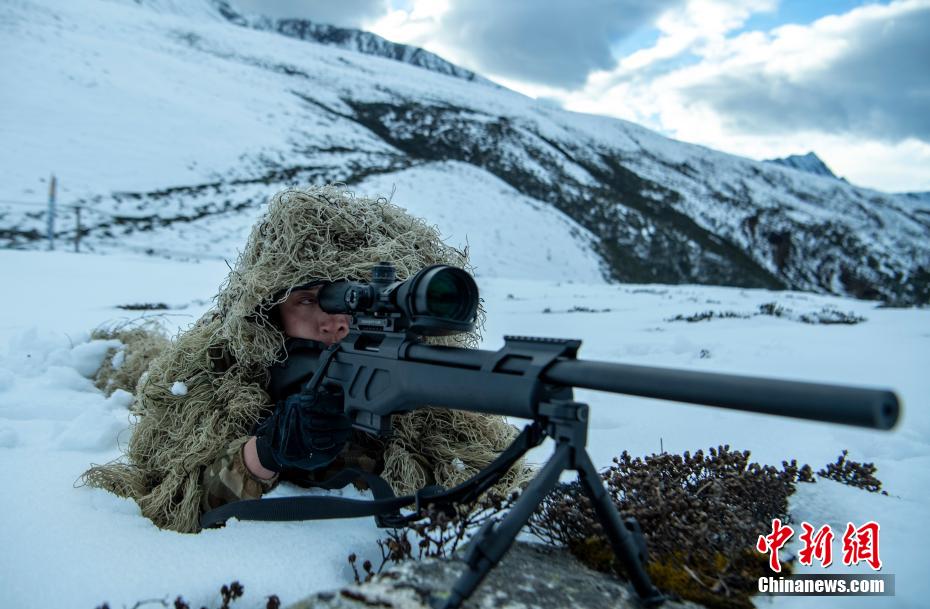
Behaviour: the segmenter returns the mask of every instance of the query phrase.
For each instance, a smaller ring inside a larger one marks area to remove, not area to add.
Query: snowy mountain
[[[7,59],[0,84],[0,134],[8,144],[1,151],[0,242],[11,248],[45,248],[47,175],[54,171],[61,183],[55,229],[58,240],[81,236],[81,249],[103,252],[128,250],[200,258],[232,256],[270,193],[290,184],[341,180],[360,193],[394,194],[394,201],[427,218],[471,250],[482,273],[587,280],[600,275],[610,280],[787,288],[912,304],[930,300],[930,204],[904,202],[898,197],[668,139],[625,121],[562,111],[455,70],[436,71],[438,60],[408,63],[417,53],[359,33],[341,34],[316,24],[251,19],[225,11],[223,2],[163,0],[13,0],[0,6],[0,52]],[[76,220],[75,204],[83,207],[79,229]],[[518,258],[518,272],[506,261]]]
[[[906,193],[899,193],[898,197],[908,202],[923,206],[930,206],[930,192],[908,192]]]
[[[305,19],[273,19],[260,15],[244,16],[223,0],[211,0],[219,13],[230,22],[240,26],[273,31],[283,35],[299,39],[338,47],[347,50],[392,59],[444,74],[471,81],[478,80],[493,86],[491,82],[481,78],[473,72],[455,65],[430,52],[420,48],[392,42],[372,33],[350,28],[345,28],[312,22]]]
[[[813,152],[808,152],[807,154],[801,155],[791,155],[787,157],[766,160],[766,162],[792,168],[812,174],[847,181],[835,175],[831,169]]]

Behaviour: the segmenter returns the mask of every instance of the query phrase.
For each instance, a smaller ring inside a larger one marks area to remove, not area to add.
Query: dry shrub
[[[216,609],[230,609],[231,605],[244,596],[244,586],[238,581],[234,581],[227,585],[223,584],[219,592],[221,604]],[[132,609],[138,609],[148,606],[156,606],[165,608],[172,607],[175,609],[192,609],[190,604],[180,595],[170,602],[167,598],[142,600],[134,604]],[[265,609],[280,609],[281,603],[278,595],[271,595],[266,598]],[[108,602],[97,606],[97,609],[110,609]],[[201,609],[208,609],[202,606]]]
[[[749,462],[750,451],[731,451],[728,445],[694,453],[653,455],[640,460],[623,452],[601,476],[606,488],[623,517],[636,517],[645,537],[649,552],[647,570],[659,589],[713,608],[751,609],[759,577],[769,575],[768,557],[754,550],[758,536],[770,532],[772,519],[777,518],[789,524],[788,501],[798,482],[816,483],[812,467],[783,460],[781,468]],[[490,493],[475,505],[456,505],[451,512],[432,509],[421,513],[423,519],[406,529],[396,530],[378,543],[383,558],[377,569],[368,561],[364,566],[367,581],[389,562],[428,557],[447,558],[485,522],[502,518],[518,499],[518,493],[503,499]],[[567,547],[581,562],[600,571],[617,572],[618,565],[590,503],[577,482],[560,485],[547,496],[529,523],[529,530],[547,544]],[[845,449],[835,462],[820,470],[817,475],[872,492],[879,492],[882,482],[875,478],[876,466],[848,460]],[[791,564],[782,563],[783,575],[791,574]]]
[[[676,455],[664,453],[640,459],[624,452],[602,476],[607,490],[624,517],[635,517],[643,530],[649,551],[648,570],[658,588],[711,607],[749,609],[758,577],[768,574],[767,557],[753,550],[758,536],[770,530],[773,517],[789,522],[788,501],[798,480],[811,480],[809,465],[798,468],[797,461],[783,462],[781,469],[749,462],[749,451],[731,451],[728,445],[692,454]],[[531,522],[531,530],[544,541],[566,547],[586,565],[602,571],[613,571],[616,566],[613,552],[603,535],[590,502],[577,483],[563,484],[549,495]]]
[[[473,503],[452,504],[439,509],[434,503],[419,511],[420,519],[403,528],[389,530],[387,537],[376,541],[382,557],[380,563],[376,568],[368,559],[362,563],[364,578],[359,574],[357,563],[357,556],[354,552],[347,557],[353,570],[356,583],[369,582],[376,575],[381,573],[387,564],[429,558],[449,559],[486,523],[502,519],[519,498],[520,493],[515,491],[504,497],[492,489]]]
[[[874,476],[878,468],[872,463],[863,463],[847,460],[848,450],[844,449],[834,463],[827,464],[824,468],[816,472],[819,476],[871,492],[887,495],[887,491],[881,490],[882,482]]]
[[[758,536],[768,533],[775,517],[789,524],[788,501],[798,482],[816,483],[812,467],[783,460],[781,468],[749,462],[750,451],[731,451],[728,445],[694,453],[653,455],[640,460],[623,452],[601,476],[622,517],[636,517],[645,537],[649,552],[647,570],[659,589],[716,609],[752,609],[758,577],[770,575],[767,556],[754,550]],[[428,557],[448,558],[485,522],[502,518],[518,498],[516,493],[503,499],[490,493],[475,505],[456,505],[451,513],[432,509],[420,513],[424,519],[405,529],[395,530],[378,543],[382,558],[380,566],[364,563],[365,582],[391,562]],[[547,544],[568,548],[584,564],[600,571],[615,572],[618,566],[589,500],[577,482],[561,485],[548,495],[529,523],[529,530]],[[848,451],[844,450],[835,462],[820,470],[817,475],[872,492],[879,492],[882,483],[875,476],[875,465],[847,460]],[[361,581],[353,554],[350,558],[357,580]],[[782,563],[783,575],[791,574],[791,564]]]

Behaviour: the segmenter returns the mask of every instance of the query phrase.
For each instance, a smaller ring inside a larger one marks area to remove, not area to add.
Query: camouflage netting
[[[160,527],[185,532],[197,532],[202,492],[200,474],[233,440],[247,435],[253,424],[269,413],[270,403],[265,387],[268,367],[284,358],[284,336],[269,316],[273,307],[287,298],[291,288],[316,279],[370,279],[370,266],[383,259],[394,262],[400,280],[426,266],[441,263],[469,267],[466,253],[443,244],[436,229],[384,200],[358,198],[336,186],[286,190],[274,196],[264,216],[253,229],[246,246],[216,298],[216,305],[154,360],[138,387],[133,412],[138,416],[123,460],[90,468],[83,477],[87,483],[136,500],[144,514]],[[386,445],[384,477],[398,493],[408,493],[426,484],[455,485],[491,461],[516,436],[516,430],[499,417],[429,408],[394,418],[395,435]],[[520,463],[498,486],[500,492],[525,484],[530,473]],[[434,339],[433,343],[475,348],[480,338],[477,333]],[[185,395],[171,391],[177,381],[187,386]]]
[[[153,359],[170,346],[170,341],[161,326],[155,320],[145,320],[140,323],[134,323],[98,328],[91,333],[91,338],[97,340],[119,340],[122,344],[119,348],[109,349],[94,379],[96,387],[109,396],[118,389],[134,393],[139,380]]]

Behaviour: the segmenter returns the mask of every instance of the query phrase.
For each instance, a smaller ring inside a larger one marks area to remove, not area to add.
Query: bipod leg
[[[596,513],[617,559],[623,566],[642,603],[648,607],[654,607],[664,603],[665,597],[653,584],[645,568],[646,559],[645,552],[645,543],[638,528],[629,531],[623,522],[615,505],[606,490],[588,454],[583,448],[575,453],[575,465],[582,486],[592,501]]]
[[[458,579],[444,602],[441,601],[433,605],[444,609],[457,609],[473,592],[489,572],[500,560],[511,546],[519,532],[528,521],[541,502],[556,485],[562,472],[571,467],[571,455],[572,449],[567,443],[559,443],[553,455],[533,480],[522,493],[516,503],[502,520],[497,524],[492,520],[487,521],[471,540],[465,558],[468,568]]]

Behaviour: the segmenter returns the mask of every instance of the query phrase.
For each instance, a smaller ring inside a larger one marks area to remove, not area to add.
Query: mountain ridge
[[[315,22],[307,19],[291,18],[276,19],[261,15],[246,15],[238,11],[225,0],[209,0],[220,14],[228,21],[238,26],[274,32],[300,40],[315,42],[365,54],[391,59],[464,80],[480,82],[495,87],[499,86],[469,70],[460,67],[435,54],[418,47],[389,41],[378,35],[354,28],[339,27]]]
[[[627,121],[563,111],[508,90],[429,71],[410,64],[234,24],[221,16],[162,14],[145,7],[88,0],[65,5],[49,0],[24,0],[1,9],[53,44],[42,44],[24,28],[11,30],[20,52],[12,74],[27,84],[3,94],[9,112],[38,117],[18,141],[50,142],[0,151],[7,178],[0,185],[0,199],[41,188],[33,176],[45,175],[49,157],[68,167],[72,201],[93,210],[98,220],[86,220],[81,234],[84,247],[105,251],[130,247],[159,252],[170,239],[192,255],[215,256],[234,250],[270,193],[292,184],[327,181],[389,184],[392,178],[419,166],[434,175],[417,214],[446,216],[446,230],[464,235],[488,256],[540,246],[518,238],[519,225],[494,227],[469,217],[466,195],[477,178],[487,182],[482,195],[560,213],[576,237],[569,260],[596,252],[610,281],[705,283],[820,292],[906,304],[925,304],[930,298],[930,205],[760,162],[669,139]],[[39,210],[28,214],[0,206],[0,241],[10,248],[42,247],[45,219]],[[53,146],[59,132],[80,143],[80,157]],[[104,20],[89,20],[79,7],[110,10]],[[50,103],[49,98],[68,98],[77,110]],[[70,79],[54,78],[56,65],[66,65]],[[49,82],[54,89],[40,97],[28,94]],[[454,191],[456,209],[442,207]],[[479,173],[453,171],[465,164]],[[144,53],[145,64],[136,62],[134,53]],[[36,124],[48,135],[36,138]]]

